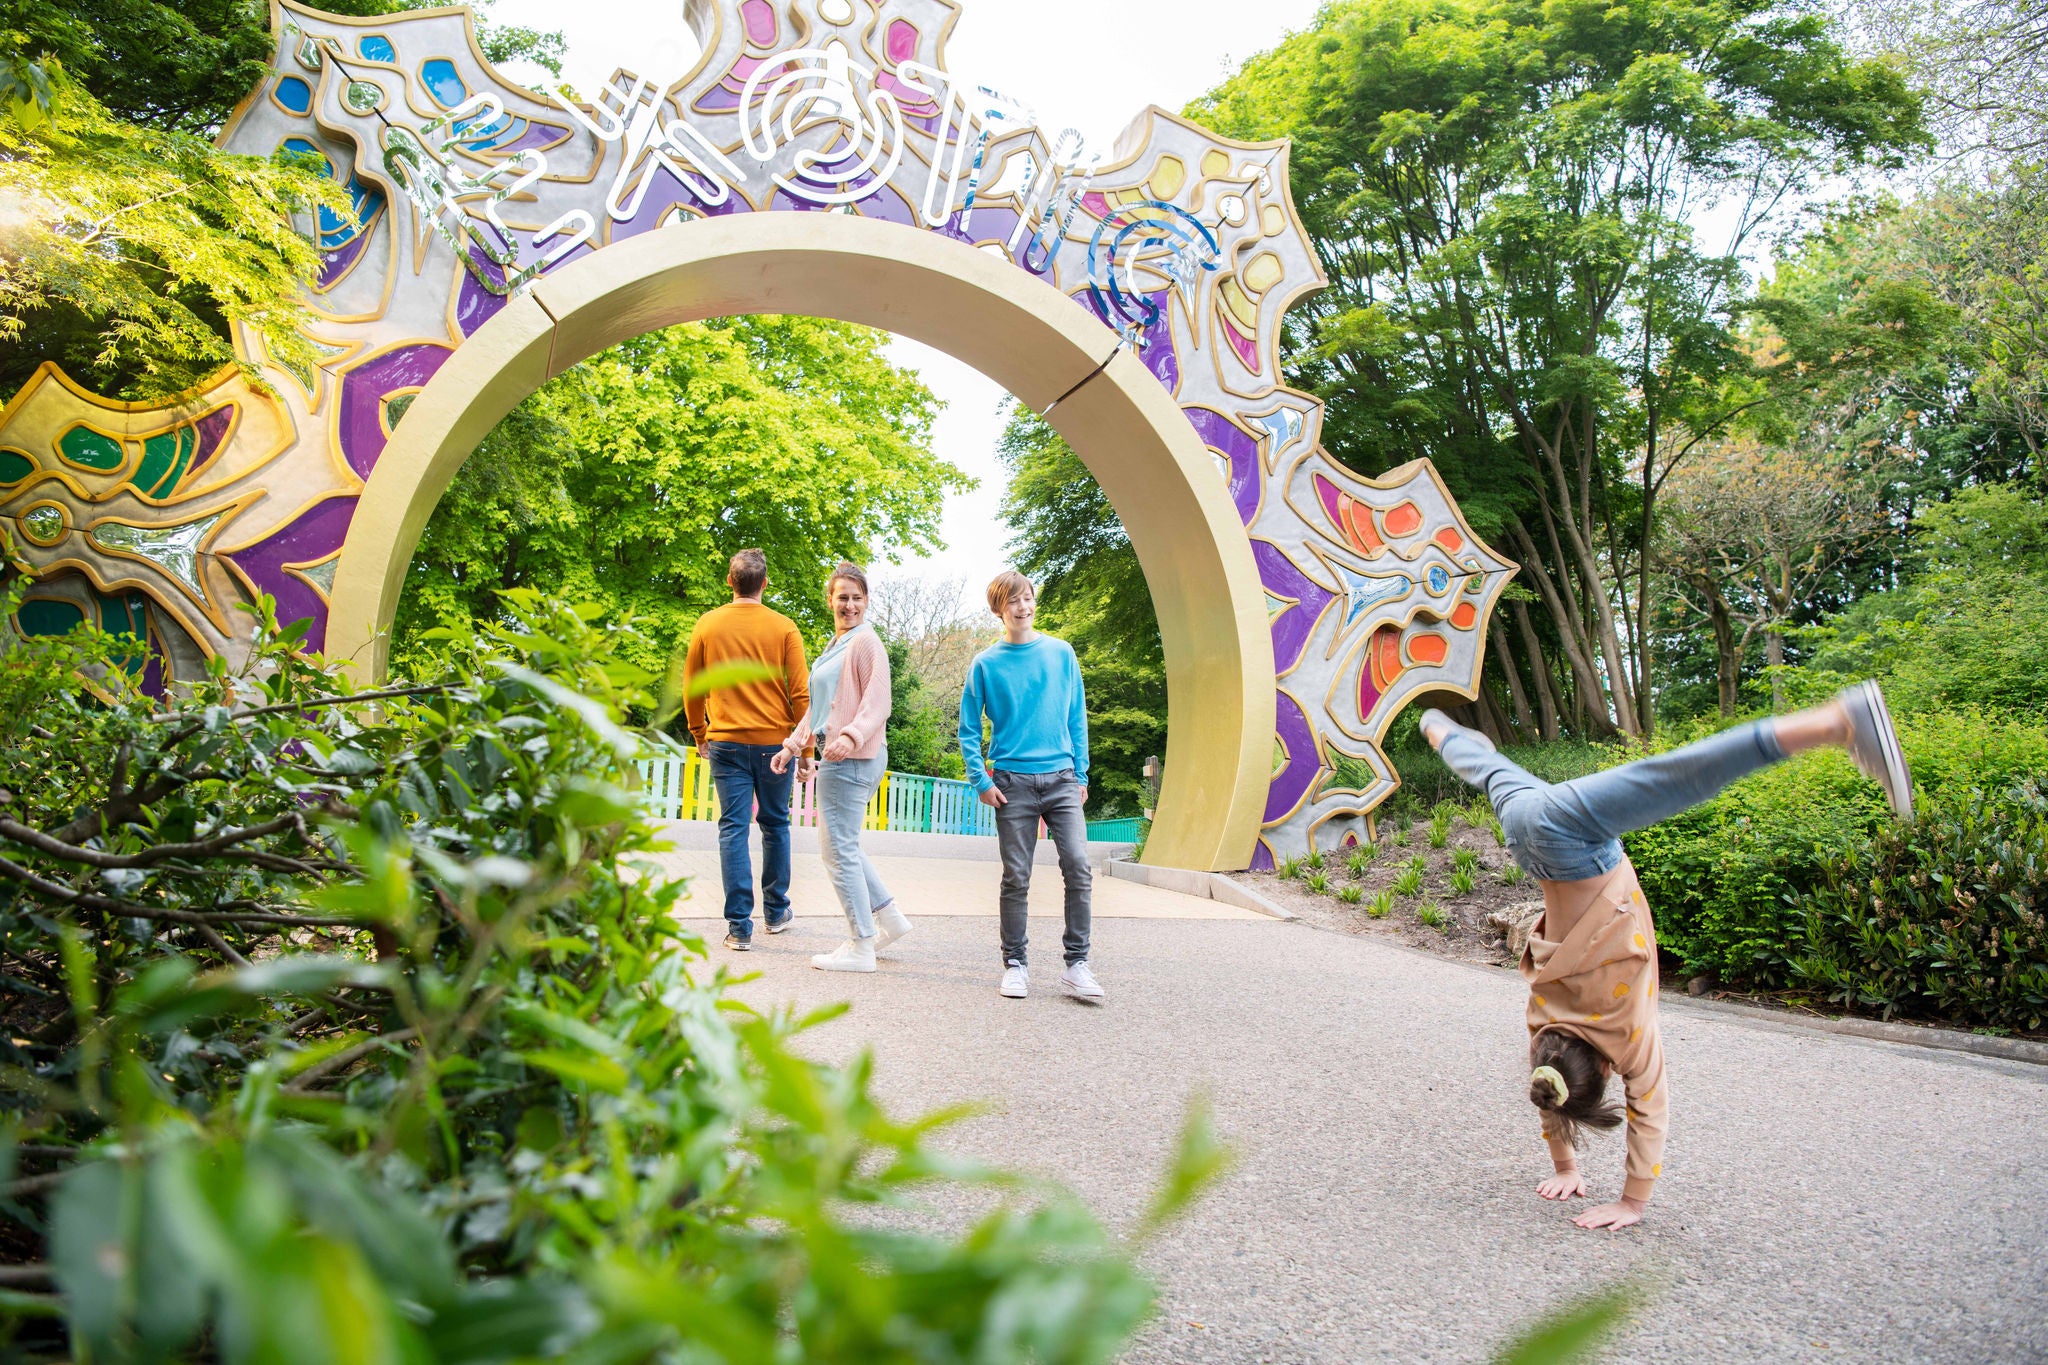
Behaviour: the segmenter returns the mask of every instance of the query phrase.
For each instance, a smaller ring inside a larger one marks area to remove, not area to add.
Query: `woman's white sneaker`
[[[875,948],[874,939],[849,939],[829,954],[814,955],[810,961],[815,968],[828,971],[873,973],[876,969]]]
[[[1025,998],[1028,994],[1028,972],[1025,964],[1013,962],[1006,965],[999,988],[1000,995],[1009,998]]]
[[[878,933],[874,947],[876,952],[884,950],[911,932],[913,925],[893,904],[875,911],[873,917]]]
[[[1083,1001],[1100,1002],[1104,999],[1104,991],[1094,976],[1086,959],[1069,964],[1060,977],[1060,984],[1070,994]]]

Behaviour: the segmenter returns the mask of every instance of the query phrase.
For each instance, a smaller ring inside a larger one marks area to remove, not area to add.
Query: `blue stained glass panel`
[[[395,47],[387,37],[375,34],[362,36],[357,43],[357,52],[365,60],[382,63],[394,63],[396,59]]]
[[[420,77],[429,94],[444,108],[452,108],[468,98],[468,90],[451,60],[436,57],[423,63],[420,69]]]
[[[308,82],[294,76],[279,79],[275,92],[278,102],[295,114],[304,115],[309,111],[312,100],[312,92]]]

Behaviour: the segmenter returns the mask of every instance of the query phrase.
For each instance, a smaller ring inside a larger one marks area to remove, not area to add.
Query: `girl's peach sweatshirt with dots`
[[[1546,887],[1546,910],[1531,931],[1519,969],[1532,988],[1526,1017],[1530,1034],[1552,1028],[1578,1036],[1601,1053],[1623,1079],[1626,1094],[1627,1142],[1625,1197],[1647,1201],[1659,1176],[1667,1130],[1668,1100],[1658,1018],[1658,962],[1653,918],[1631,863],[1625,858],[1605,878]],[[1570,1145],[1554,1132],[1546,1114],[1543,1135],[1560,1170],[1576,1162]]]

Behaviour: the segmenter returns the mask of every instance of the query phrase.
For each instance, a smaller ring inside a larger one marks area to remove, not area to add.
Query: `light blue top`
[[[1089,763],[1087,719],[1082,678],[1074,651],[1065,641],[1040,633],[1024,644],[1001,641],[977,655],[970,668],[961,701],[959,744],[969,778],[980,792],[993,787],[989,769],[1026,773],[1049,773],[1071,768],[1078,782],[1087,784]],[[992,727],[985,761],[982,736],[984,714]]]
[[[810,708],[805,721],[815,736],[817,744],[822,747],[833,702],[846,665],[848,648],[859,632],[873,630],[868,622],[837,635],[812,665],[809,676]]]

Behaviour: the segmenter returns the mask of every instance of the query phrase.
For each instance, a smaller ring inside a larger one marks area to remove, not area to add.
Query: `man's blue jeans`
[[[751,938],[754,889],[749,843],[749,823],[757,818],[761,829],[763,850],[762,893],[764,917],[770,926],[780,925],[791,913],[788,891],[791,875],[790,812],[793,772],[773,773],[769,763],[781,746],[714,741],[705,745],[720,806],[719,845],[724,895],[724,913],[730,932],[740,938]]]
[[[1784,759],[1770,720],[1744,724],[1684,747],[1559,784],[1545,783],[1491,749],[1474,731],[1455,726],[1444,739],[1439,753],[1454,773],[1486,793],[1503,830],[1510,853],[1529,874],[1544,881],[1576,881],[1605,875],[1623,859],[1619,835],[1652,825],[1710,799],[1731,782]]]

